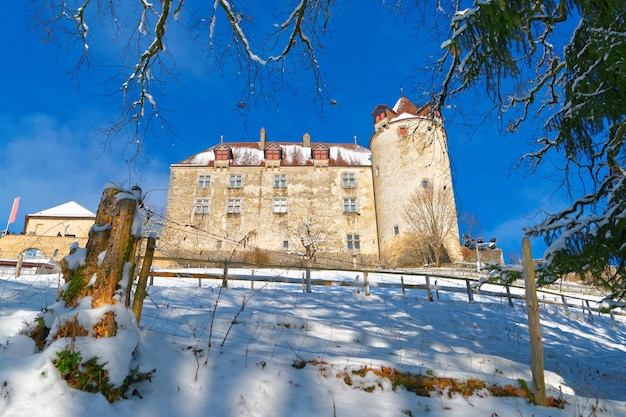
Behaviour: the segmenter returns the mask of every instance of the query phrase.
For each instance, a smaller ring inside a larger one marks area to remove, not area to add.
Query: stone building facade
[[[316,239],[315,263],[319,265],[346,267],[367,265],[408,266],[406,252],[412,252],[410,226],[404,219],[403,212],[409,193],[418,187],[440,186],[453,196],[452,182],[445,133],[440,115],[428,105],[418,108],[403,96],[393,108],[379,104],[373,112],[374,132],[370,140],[371,150],[359,145],[315,142],[306,133],[298,143],[267,141],[265,130],[261,129],[259,142],[222,142],[171,166],[165,221],[160,241],[160,251],[167,256],[215,261],[232,260],[295,265],[302,262],[309,238]],[[448,236],[446,247],[450,260],[460,260],[458,224]]]
[[[21,255],[28,259],[39,258],[47,258],[57,262],[69,253],[70,246],[75,242],[84,247],[88,239],[88,233],[95,220],[95,214],[86,209],[77,203],[72,201],[61,205],[25,216],[24,232],[20,234],[5,235],[0,238],[0,259],[16,259]]]

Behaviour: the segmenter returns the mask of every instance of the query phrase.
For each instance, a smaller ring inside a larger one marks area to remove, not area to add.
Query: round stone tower
[[[449,212],[454,218],[454,222],[444,241],[448,259],[452,261],[460,261],[462,257],[460,247],[458,224],[447,145],[447,137],[440,114],[429,104],[418,108],[405,97],[401,97],[392,109],[385,105],[377,105],[373,112],[375,130],[370,141],[378,234],[379,250],[382,264],[390,267],[421,266],[423,259],[418,255],[419,239],[414,223],[407,219],[407,208],[415,204],[410,202],[413,195],[421,189],[430,189],[437,196],[445,195],[450,203]]]

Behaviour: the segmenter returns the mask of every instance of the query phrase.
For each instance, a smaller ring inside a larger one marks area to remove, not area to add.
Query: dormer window
[[[233,158],[232,149],[227,145],[222,142],[213,149],[215,157],[215,167],[222,168],[227,168],[230,164],[230,163]]]
[[[328,159],[328,150],[326,149],[317,149],[313,150],[313,159],[318,160],[323,160]]]
[[[282,159],[282,150],[279,148],[274,148],[272,149],[266,149],[265,152],[265,159],[270,160],[278,160]]]
[[[328,160],[329,158],[329,148],[322,144],[319,144],[312,148],[312,159],[317,160]]]
[[[281,147],[275,143],[271,143],[264,148],[264,152],[265,166],[269,168],[277,168],[281,166],[282,159],[283,155],[283,151]]]
[[[281,160],[283,155],[283,152],[281,147],[275,143],[270,143],[269,145],[265,147],[264,152],[264,156],[266,160]]]
[[[230,149],[222,148],[224,149],[217,149],[213,152],[215,152],[215,159],[218,160],[227,160],[232,159],[232,155]]]

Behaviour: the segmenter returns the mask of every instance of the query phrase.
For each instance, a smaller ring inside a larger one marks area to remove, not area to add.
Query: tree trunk
[[[150,273],[151,266],[156,244],[156,239],[153,237],[149,237],[147,241],[146,251],[144,257],[141,269],[139,276],[134,298],[133,300],[132,309],[135,315],[137,325],[139,325],[143,304],[146,294],[146,289],[148,277]]]
[[[137,201],[135,199],[127,198],[120,199],[116,198],[117,201],[113,215],[111,226],[111,234],[107,245],[105,257],[97,268],[96,275],[96,280],[93,288],[92,299],[92,308],[98,308],[104,305],[118,303],[114,296],[119,285],[124,275],[125,267],[129,261],[133,261],[134,254],[132,251],[134,247],[134,238],[132,234],[132,228]],[[125,274],[130,273],[130,264],[128,269]]]
[[[115,304],[119,301],[125,302],[126,296],[125,291],[129,291],[130,275],[133,268],[137,240],[133,234],[133,224],[137,207],[137,196],[127,191],[112,187],[104,190],[97,213],[95,223],[89,232],[89,238],[85,248],[84,262],[80,265],[76,264],[70,264],[66,258],[62,263],[62,272],[68,286],[61,295],[67,307],[75,307],[79,300],[87,296],[92,296],[92,308],[98,308],[108,304]],[[94,334],[100,337],[107,337],[115,334],[115,322],[113,313],[105,314],[102,320],[94,329]],[[72,255],[76,252],[77,248],[72,248]],[[141,193],[139,188],[132,191]],[[90,284],[95,275],[95,283]],[[122,293],[116,296],[121,288]],[[127,282],[121,282],[124,277]]]

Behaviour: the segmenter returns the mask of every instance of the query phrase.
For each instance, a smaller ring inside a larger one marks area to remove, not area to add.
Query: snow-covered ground
[[[199,288],[197,279],[156,279],[145,301],[135,362],[143,372],[157,369],[151,382],[142,382],[132,389],[127,398],[110,405],[101,395],[81,392],[68,387],[52,364],[48,354],[36,352],[32,341],[19,333],[41,310],[54,304],[59,282],[57,274],[16,278],[0,277],[0,416],[118,416],[122,417],[289,416],[492,416],[626,416],[626,323],[623,316],[589,315],[572,308],[567,313],[558,305],[543,305],[541,315],[548,395],[568,401],[564,409],[532,406],[525,398],[495,397],[483,391],[467,397],[436,392],[429,397],[419,396],[400,387],[393,389],[389,380],[363,369],[389,367],[405,373],[456,379],[461,383],[476,378],[490,384],[519,386],[519,378],[531,383],[526,307],[517,299],[512,309],[504,299],[475,295],[475,303],[468,303],[464,292],[439,291],[439,297],[429,303],[423,290],[408,290],[405,297],[400,289],[376,287],[374,277],[369,297],[351,287],[314,287],[312,293],[302,293],[302,285],[254,283],[231,281],[232,287],[219,291],[220,281],[204,280]]]

